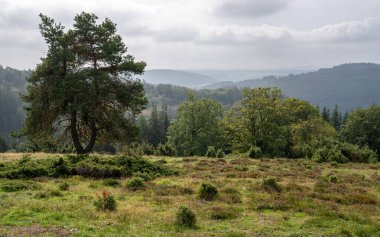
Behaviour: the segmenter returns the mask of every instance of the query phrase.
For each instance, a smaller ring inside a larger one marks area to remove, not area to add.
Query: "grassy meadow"
[[[372,236],[380,236],[380,164],[355,164],[317,163],[304,159],[249,159],[231,156],[222,159],[206,158],[145,157],[151,162],[179,171],[179,175],[162,176],[145,182],[142,188],[135,190],[127,189],[126,184],[130,178],[110,179],[98,179],[75,176],[64,178],[39,177],[26,180],[14,179],[0,179],[0,236],[227,236],[232,237],[261,236],[340,236],[344,237],[355,236],[361,237]],[[197,222],[194,228],[179,227],[176,223],[176,213],[182,204],[188,207],[196,214]],[[100,211],[93,205],[103,191],[107,191],[116,198],[116,211]],[[215,201],[202,201],[198,195],[198,189],[203,182],[211,183],[218,188],[218,195]],[[23,154],[0,153],[0,162],[15,162],[21,158]],[[44,159],[55,155],[41,154],[30,155],[32,159]],[[274,182],[264,182],[270,180]]]

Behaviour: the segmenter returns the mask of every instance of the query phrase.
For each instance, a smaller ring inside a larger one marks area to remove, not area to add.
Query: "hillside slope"
[[[321,107],[325,106],[332,108],[337,104],[341,110],[351,110],[360,107],[366,107],[375,103],[380,103],[380,65],[367,63],[359,63],[355,64],[346,64],[326,69],[321,69],[317,71],[295,75],[290,75],[282,77],[266,77],[260,80],[248,80],[236,83],[229,83],[226,87],[236,87],[241,88],[248,87],[252,88],[259,87],[272,87],[276,86],[282,89],[285,95],[289,97],[293,97],[305,100]]]

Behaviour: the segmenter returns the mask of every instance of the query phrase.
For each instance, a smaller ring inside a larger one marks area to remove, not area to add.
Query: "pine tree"
[[[339,110],[338,105],[335,105],[335,107],[331,115],[330,119],[330,123],[335,129],[339,131],[342,124],[342,115],[340,111]]]
[[[164,144],[165,143],[166,143],[167,132],[170,125],[170,121],[168,115],[168,109],[167,105],[162,105],[161,111],[160,114],[161,130],[160,143]]]
[[[322,116],[322,117],[326,122],[330,122],[330,110],[325,107],[323,107]]]
[[[160,117],[157,109],[157,105],[155,104],[153,104],[150,118],[149,123],[149,130],[150,130],[148,142],[153,145],[156,146],[161,143],[160,142],[162,128],[160,120]]]

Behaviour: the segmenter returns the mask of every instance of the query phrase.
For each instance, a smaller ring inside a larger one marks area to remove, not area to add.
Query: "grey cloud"
[[[259,17],[272,14],[280,11],[284,9],[288,6],[288,1],[284,0],[235,0],[233,1],[226,1],[217,7],[215,11],[217,15],[224,17]]]

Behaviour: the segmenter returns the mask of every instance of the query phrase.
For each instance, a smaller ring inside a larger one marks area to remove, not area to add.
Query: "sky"
[[[118,31],[128,47],[129,51],[138,61],[145,61],[150,69],[207,69],[226,70],[299,69],[311,67],[327,67],[344,63],[361,62],[380,63],[380,0],[159,0],[111,0],[105,1],[91,0],[0,0],[0,65],[21,69],[33,69],[47,53],[47,47],[38,29],[39,19],[38,14],[42,13],[62,23],[68,29],[72,27],[74,16],[83,11],[95,13],[101,22],[107,17],[117,24]]]

